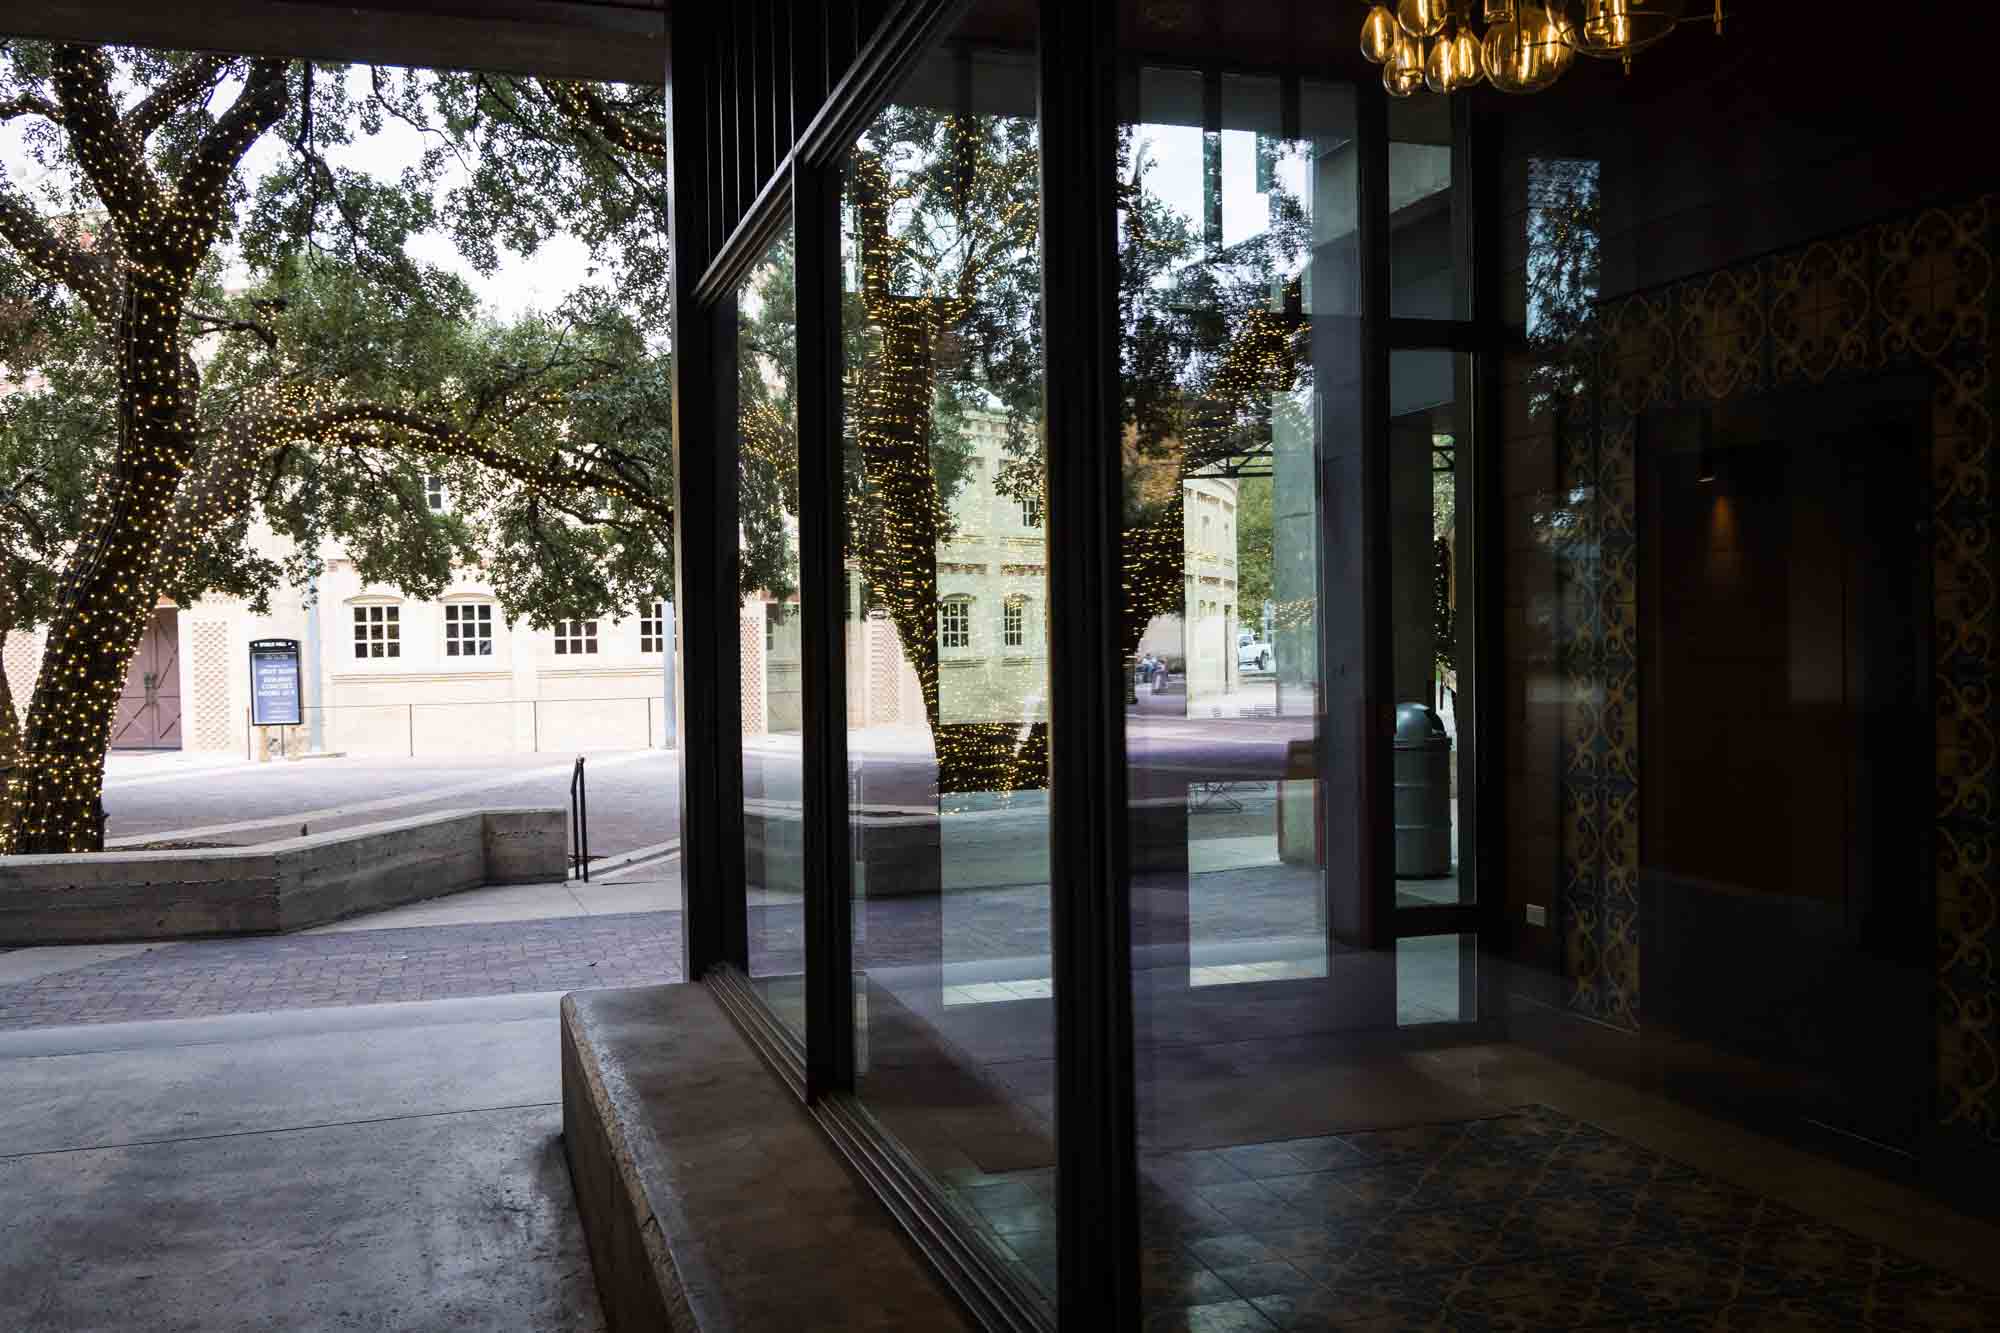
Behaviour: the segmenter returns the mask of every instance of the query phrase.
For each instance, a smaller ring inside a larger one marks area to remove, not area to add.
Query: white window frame
[[[444,649],[446,657],[490,657],[494,655],[494,603],[482,601],[451,601],[444,604]]]
[[[556,655],[574,656],[585,655],[596,655],[599,650],[598,621],[594,620],[557,620],[554,627],[554,651]]]
[[[447,512],[449,504],[447,492],[441,474],[423,474],[422,481],[426,504],[429,510],[434,513]]]
[[[1002,645],[1006,648],[1020,649],[1027,645],[1027,613],[1028,599],[1024,596],[1011,596],[1002,603]]]
[[[353,605],[353,630],[351,642],[356,660],[401,659],[400,604],[373,602]]]
[[[1023,526],[1030,529],[1040,529],[1043,525],[1043,517],[1040,496],[1031,496],[1020,500],[1021,521]]]
[[[962,651],[972,647],[972,598],[964,595],[955,595],[939,601],[938,620],[938,645],[940,650]]]
[[[639,624],[639,649],[642,654],[659,653],[664,651],[664,607],[662,599],[640,605],[638,616]]]

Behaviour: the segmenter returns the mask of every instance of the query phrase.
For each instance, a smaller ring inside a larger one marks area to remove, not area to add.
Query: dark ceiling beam
[[[552,77],[662,84],[667,46],[665,0],[370,0],[341,4],[310,0],[200,0],[169,5],[153,0],[41,0],[38,4],[13,7],[1,25],[8,36],[339,61],[454,68]]]

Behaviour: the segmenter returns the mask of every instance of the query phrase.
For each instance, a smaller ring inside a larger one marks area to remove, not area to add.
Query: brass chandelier
[[[1582,0],[1580,22],[1570,19],[1571,0],[1396,0],[1372,5],[1361,28],[1361,51],[1371,61],[1383,66],[1383,85],[1392,96],[1409,97],[1422,88],[1445,95],[1472,87],[1484,79],[1501,92],[1519,94],[1538,92],[1555,83],[1577,55],[1624,61],[1628,73],[1633,55],[1666,37],[1683,20],[1683,0]],[[1471,10],[1476,2],[1483,6],[1484,34],[1474,32]],[[1722,0],[1715,0],[1713,22],[1720,36],[1724,17]]]

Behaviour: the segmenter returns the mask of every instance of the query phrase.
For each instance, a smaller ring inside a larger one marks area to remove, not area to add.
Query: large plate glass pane
[[[844,270],[846,606],[857,1091],[864,1106],[935,1177],[968,1226],[1040,1301],[1054,1291],[1053,987],[1049,953],[1047,559],[1042,462],[1038,135],[1033,50],[965,38],[934,52],[863,133],[848,158],[842,214]]]
[[[745,588],[739,622],[743,732],[744,856],[749,974],[759,993],[786,1024],[803,1038],[803,741],[797,506],[798,492],[794,252],[789,227],[775,239],[735,292],[741,585]]]

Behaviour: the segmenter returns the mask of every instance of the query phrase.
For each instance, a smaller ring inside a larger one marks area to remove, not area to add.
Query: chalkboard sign
[[[299,641],[290,639],[261,639],[250,643],[252,721],[255,726],[296,726],[302,724],[302,696]]]

